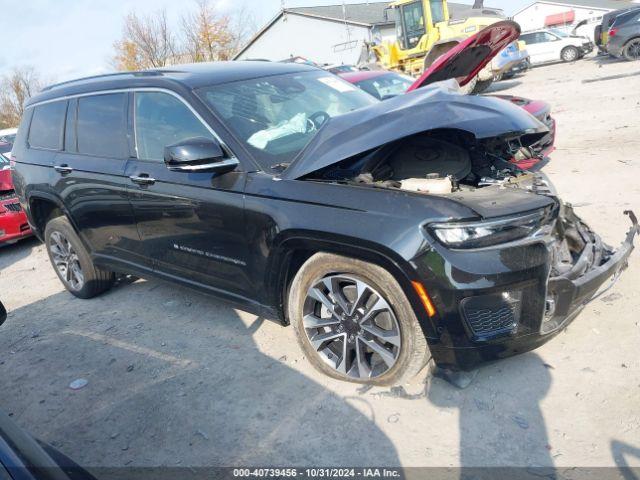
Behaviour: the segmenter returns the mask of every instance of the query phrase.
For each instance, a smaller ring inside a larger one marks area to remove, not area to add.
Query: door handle
[[[54,166],[55,170],[62,175],[66,175],[72,173],[74,169],[65,164],[62,165],[58,165]]]
[[[129,177],[131,181],[139,185],[143,186],[148,185],[152,185],[154,184],[156,180],[155,179],[150,177],[146,174],[142,174],[138,176],[134,175]]]

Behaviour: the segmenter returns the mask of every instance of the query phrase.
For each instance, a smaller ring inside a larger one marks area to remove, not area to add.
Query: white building
[[[278,61],[296,57],[302,57],[320,64],[356,64],[361,54],[363,42],[387,40],[395,40],[394,12],[388,8],[390,1],[354,4],[288,8],[283,9],[244,46],[236,56],[236,60],[258,59]],[[469,5],[449,3],[449,8],[452,18],[462,18],[470,9]]]
[[[638,3],[631,0],[573,0],[569,1],[536,1],[514,14],[513,18],[522,28],[523,32],[544,28],[559,28],[569,32],[582,21],[584,26],[578,28],[578,34],[588,36],[593,39],[595,25],[600,23],[602,16],[611,11],[628,7]]]

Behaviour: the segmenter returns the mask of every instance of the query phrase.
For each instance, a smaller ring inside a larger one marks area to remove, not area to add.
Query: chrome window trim
[[[166,93],[173,96],[182,102],[195,116],[213,136],[219,142],[223,149],[229,153],[231,159],[237,159],[237,156],[194,108],[191,104],[180,95],[172,90],[160,87],[133,87],[129,88],[124,88],[105,90],[87,92],[76,94],[62,96],[47,100],[42,101],[28,105],[27,109],[50,103],[61,101],[67,101],[71,99],[92,96],[120,93],[151,92],[155,92]],[[136,157],[137,155],[137,138],[135,138],[134,143],[136,146]],[[135,117],[134,120],[134,137],[136,134]]]

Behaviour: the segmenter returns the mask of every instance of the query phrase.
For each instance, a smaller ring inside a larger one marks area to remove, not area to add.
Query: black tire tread
[[[54,270],[67,290],[77,297],[85,299],[92,298],[110,289],[113,285],[115,281],[115,273],[95,266],[89,254],[66,216],[57,216],[48,221],[45,228],[45,243],[52,266]],[[72,244],[77,254],[81,264],[83,274],[85,278],[85,283],[82,289],[78,291],[72,289],[67,286],[66,282],[62,279],[53,265],[53,261],[48,248],[48,239],[53,231],[60,231]]]
[[[430,354],[427,341],[411,306],[398,282],[387,270],[380,266],[357,259],[321,252],[314,255],[300,268],[292,282],[287,303],[288,317],[295,330],[298,343],[311,364],[318,370],[333,378],[340,380],[381,386],[402,385],[414,378],[424,367],[430,359]],[[369,380],[350,379],[340,375],[317,358],[306,339],[306,332],[302,329],[302,317],[298,313],[306,294],[305,285],[316,279],[319,274],[323,276],[329,273],[348,273],[365,278],[380,287],[395,311],[403,336],[403,350],[408,348],[408,352],[401,352],[398,361],[390,371],[379,377]]]
[[[636,61],[639,59],[637,58],[631,57],[630,53],[630,49],[631,45],[635,43],[640,42],[640,38],[635,37],[637,38],[633,38],[626,43],[623,49],[623,57],[628,61]]]
[[[564,62],[569,62],[578,60],[580,57],[580,53],[577,47],[573,46],[567,46],[566,48],[565,46],[561,52],[561,60]],[[574,60],[565,60],[565,52],[569,50],[573,50],[576,52],[576,56]]]

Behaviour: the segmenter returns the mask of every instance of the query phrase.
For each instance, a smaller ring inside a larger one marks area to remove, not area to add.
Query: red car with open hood
[[[460,86],[465,86],[505,47],[518,38],[520,31],[518,25],[510,21],[503,21],[492,25],[467,39],[440,57],[416,80],[408,76],[385,70],[348,72],[339,74],[339,76],[379,99],[384,100],[442,81],[456,79]],[[549,133],[527,152],[517,152],[512,161],[521,168],[527,170],[537,170],[546,164],[549,156],[554,150],[556,123],[552,117],[550,104],[542,101],[525,99],[521,97],[505,95],[495,95],[497,97],[510,102],[526,110],[549,128]]]

